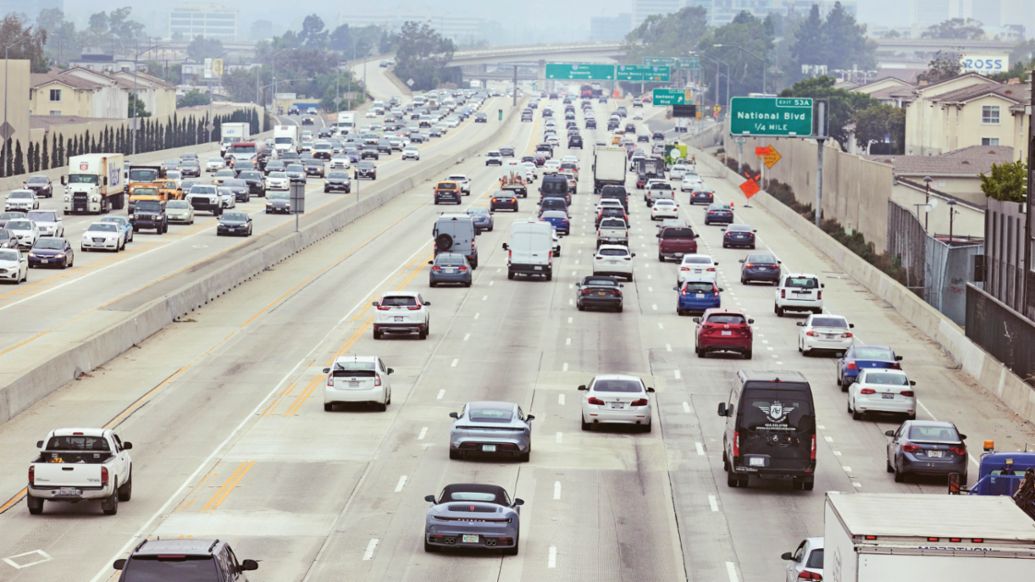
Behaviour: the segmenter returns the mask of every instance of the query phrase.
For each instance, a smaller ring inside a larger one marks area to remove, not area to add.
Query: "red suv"
[[[753,333],[751,327],[754,319],[748,319],[744,313],[733,310],[716,308],[706,310],[702,316],[693,319],[697,325],[696,346],[695,350],[698,357],[704,358],[708,352],[720,351],[731,352],[738,352],[746,359],[752,359],[752,351]]]

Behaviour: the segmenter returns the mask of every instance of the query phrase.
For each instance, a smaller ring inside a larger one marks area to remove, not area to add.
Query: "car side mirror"
[[[895,435],[895,431],[893,430],[888,430],[883,434],[888,437],[894,437]]]
[[[960,441],[968,439],[966,434],[959,434]]]
[[[825,284],[821,283],[820,286],[821,289],[825,288]]]
[[[133,448],[133,446],[132,442],[126,441],[127,442],[123,442],[122,446],[123,450],[129,450]]]
[[[588,389],[586,385],[579,385],[577,389],[581,391],[585,391]]]
[[[502,249],[505,250],[509,250],[509,246],[508,243],[504,242],[503,244],[502,242]]]
[[[435,499],[434,495],[427,495],[423,498],[426,502],[435,503]]]
[[[430,306],[432,302],[425,300],[423,303],[424,306]]]
[[[377,301],[373,301],[371,305],[375,307],[377,307],[379,306],[379,302]]]
[[[524,505],[525,501],[521,498],[515,498],[513,502],[513,506],[515,507]]]
[[[653,387],[647,387],[646,390],[649,393],[655,393],[655,388]]]
[[[394,368],[390,368],[390,367],[386,369],[386,374],[388,375],[392,375],[394,372]]]
[[[527,421],[525,422],[530,422],[536,418],[535,416],[530,414],[531,415],[527,415],[525,419]]]
[[[328,367],[326,367],[322,369],[322,373],[326,373],[325,374],[330,372],[330,368]]]
[[[246,559],[241,562],[240,567],[240,571],[253,571],[259,569],[259,564],[257,560],[251,559]]]
[[[753,324],[754,322],[754,320],[753,319],[749,319],[747,320],[748,324]]]
[[[796,322],[796,326],[800,327],[804,327],[806,323],[798,321],[800,322]]]
[[[43,440],[38,440],[36,443],[36,447],[42,450],[44,442]]]
[[[701,322],[701,318],[699,317],[694,317],[692,321],[697,324],[700,324]]]
[[[679,291],[679,287],[673,287],[672,289],[676,291]]]
[[[449,413],[449,417],[455,419],[459,419],[459,415],[458,413],[454,411]]]
[[[429,265],[434,265],[434,261],[432,260],[430,260],[426,263]]]
[[[636,253],[631,253],[631,257],[635,257],[636,255]]]
[[[119,559],[114,561],[113,565],[113,569],[121,571],[122,570],[123,570],[128,560],[124,559]]]
[[[725,228],[721,228],[720,231],[722,232],[726,232],[727,229]]]
[[[850,329],[854,329],[854,323],[850,323],[848,324]]]
[[[716,265],[716,266],[720,264],[717,260],[716,262],[715,260],[714,265]]]
[[[899,355],[896,355],[895,357],[895,361],[901,361],[903,360],[903,356]]]
[[[916,381],[914,380],[910,380],[909,383],[910,386],[914,386],[916,385]]]
[[[717,407],[717,414],[722,417],[726,417],[727,415],[727,407],[725,402],[720,402]]]
[[[782,560],[790,561],[794,561],[793,554],[790,552],[784,552],[784,553],[780,555]]]

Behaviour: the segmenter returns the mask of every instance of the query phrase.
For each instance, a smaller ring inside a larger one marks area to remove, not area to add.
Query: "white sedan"
[[[654,392],[654,388],[646,386],[640,378],[633,376],[615,374],[595,376],[589,385],[580,385],[578,389],[585,392],[581,408],[581,429],[587,431],[600,424],[626,424],[638,426],[643,432],[651,432],[652,420],[650,394]]]
[[[287,191],[289,188],[290,180],[285,172],[279,171],[272,171],[265,179],[265,186],[267,191]]]
[[[125,247],[125,242],[123,232],[117,224],[109,222],[97,222],[90,225],[83,234],[81,240],[81,251],[86,252],[92,250],[107,250],[117,252]]]
[[[27,256],[14,249],[1,248],[0,251],[0,280],[7,281],[12,281],[16,284],[27,281],[28,273],[28,261]]]
[[[633,281],[633,260],[635,253],[630,252],[628,246],[604,244],[598,248],[593,260],[593,275],[608,275],[625,277],[629,281]]]
[[[683,176],[680,188],[682,192],[691,192],[704,189],[704,183],[698,174],[691,173],[687,173]]]
[[[688,254],[683,256],[677,276],[677,286],[681,287],[683,283],[688,281],[695,282],[716,282],[718,262],[714,261],[711,256],[700,254]]]
[[[226,168],[225,161],[221,158],[209,158],[206,162],[205,168],[207,173],[212,173]]]
[[[850,348],[854,340],[854,334],[849,330],[854,328],[854,324],[849,323],[844,316],[829,314],[810,314],[806,320],[797,324],[800,328],[798,346],[798,351],[807,356],[817,352],[831,352],[841,355]]]
[[[667,218],[679,218],[679,206],[674,200],[666,199],[660,199],[655,201],[651,209],[651,220],[659,220]]]
[[[900,370],[876,368],[867,368],[860,371],[856,381],[850,386],[847,409],[854,419],[861,420],[867,413],[876,412],[905,415],[907,419],[915,419],[917,402],[914,389],[915,381],[909,380],[905,372]]]
[[[420,161],[420,153],[418,149],[413,147],[407,147],[402,150],[401,155],[401,160],[411,160]]]
[[[38,227],[32,220],[24,219],[10,219],[4,227],[8,230],[18,249],[27,250],[33,246],[40,237],[40,232]]]

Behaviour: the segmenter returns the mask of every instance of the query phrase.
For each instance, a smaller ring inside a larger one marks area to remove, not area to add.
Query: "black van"
[[[723,441],[723,465],[727,475],[727,483],[731,488],[748,486],[750,476],[773,479],[790,479],[794,489],[812,490],[814,486],[817,444],[815,409],[811,388],[805,377],[797,372],[762,372],[741,370],[737,372],[728,400],[718,404],[718,415],[727,418]]]
[[[571,192],[569,189],[568,179],[564,176],[559,174],[548,174],[543,176],[542,182],[540,188],[541,199],[550,198],[563,198],[567,204],[571,204]]]
[[[608,185],[603,186],[600,192],[601,199],[615,199],[620,201],[627,212],[628,210],[628,193],[623,185],[608,184]]]

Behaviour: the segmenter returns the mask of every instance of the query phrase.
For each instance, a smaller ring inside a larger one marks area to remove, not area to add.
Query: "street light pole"
[[[926,209],[924,219],[924,228],[926,234],[928,231],[928,221],[930,210],[930,185],[933,180],[933,178],[929,176],[925,176],[923,180],[925,184],[925,205]]]
[[[758,55],[738,45],[726,45],[721,43],[717,43],[712,45],[715,48],[723,48],[727,47],[731,48],[735,48],[760,61],[762,65],[762,93],[768,93],[767,88],[767,74],[768,62],[766,58]]]

